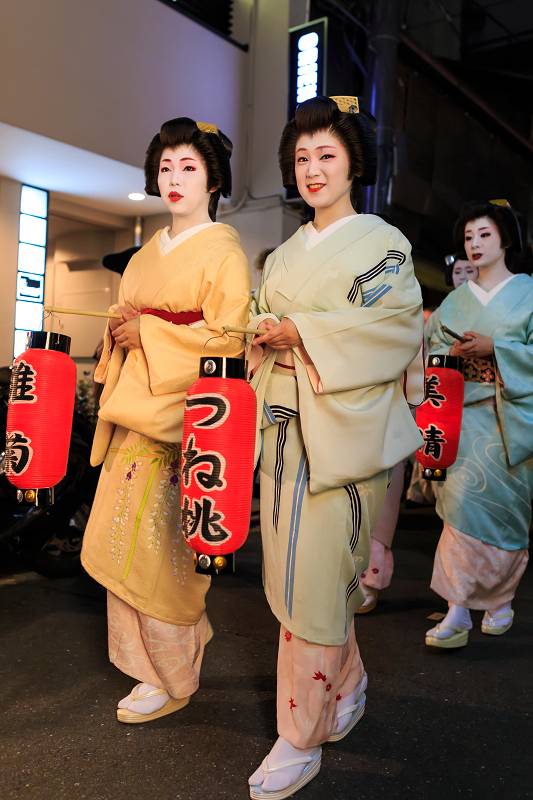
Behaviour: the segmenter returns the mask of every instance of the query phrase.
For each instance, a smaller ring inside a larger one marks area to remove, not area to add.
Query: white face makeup
[[[501,239],[498,228],[490,218],[486,217],[482,217],[473,221],[467,222],[465,228],[465,251],[469,261],[472,264],[480,270],[485,269],[494,265],[504,257],[505,250],[501,245]]]
[[[158,177],[158,187],[164,203],[173,216],[188,217],[207,212],[209,200],[212,191],[207,191],[207,172],[203,161],[197,152],[190,145],[182,145],[174,149],[167,148],[163,152],[161,158]]]
[[[476,281],[479,274],[479,269],[467,260],[457,259],[454,263],[452,275],[453,284],[455,289],[463,283],[469,280]]]
[[[297,140],[295,156],[295,171],[298,190],[303,199],[312,207],[319,209],[330,208],[340,201],[344,202],[350,193],[352,181],[348,179],[349,169],[349,161],[345,148],[337,138],[327,131],[319,131],[312,135],[303,135]]]

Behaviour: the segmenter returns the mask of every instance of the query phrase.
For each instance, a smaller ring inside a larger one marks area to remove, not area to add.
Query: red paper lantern
[[[228,561],[225,556],[236,551],[245,542],[249,529],[253,483],[256,422],[256,395],[245,380],[245,363],[242,359],[219,357],[205,357],[201,359],[199,379],[189,388],[185,404],[183,436],[181,492],[183,534],[188,544],[198,554],[197,571],[219,573],[227,567]]]
[[[30,332],[27,350],[15,359],[12,371],[8,407],[6,435],[6,474],[9,481],[19,489],[26,492],[26,499],[34,503],[38,496],[37,490],[53,488],[66,474],[73,416],[76,385],[76,366],[68,354],[71,338],[63,335],[44,332]]]
[[[457,457],[463,411],[464,389],[464,379],[461,371],[461,358],[437,355],[430,357],[426,375],[425,400],[417,410],[416,421],[425,443],[416,453],[416,458],[423,468],[423,477],[430,480],[445,481],[447,468],[453,465]]]

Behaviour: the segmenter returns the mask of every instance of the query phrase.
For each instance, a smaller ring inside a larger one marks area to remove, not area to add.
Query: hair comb
[[[196,122],[198,129],[203,132],[209,133],[213,133],[218,135],[218,129],[216,125],[207,123],[200,122]]]
[[[359,98],[352,96],[332,96],[331,98],[336,104],[341,112],[357,114],[359,113]]]

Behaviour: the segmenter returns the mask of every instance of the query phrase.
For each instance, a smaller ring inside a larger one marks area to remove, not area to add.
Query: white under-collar
[[[468,287],[483,306],[486,306],[499,292],[506,285],[517,276],[513,274],[509,277],[501,282],[491,290],[489,292],[485,291],[482,287],[470,280],[467,281]]]
[[[188,229],[180,234],[171,239],[169,235],[170,227],[168,226],[163,229],[160,234],[160,247],[162,255],[166,255],[179,245],[200,231],[207,228],[220,223],[211,221],[206,223],[201,224]]]
[[[340,219],[325,228],[319,233],[316,230],[311,220],[304,228],[304,240],[306,249],[309,251],[335,231],[352,219],[359,215],[353,214]]]

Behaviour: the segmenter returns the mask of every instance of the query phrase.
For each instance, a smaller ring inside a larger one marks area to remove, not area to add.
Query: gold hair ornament
[[[341,112],[351,113],[355,114],[359,113],[359,98],[352,96],[332,96],[331,98],[336,104]]]
[[[207,123],[200,122],[196,122],[198,129],[203,132],[209,133],[213,133],[218,135],[218,129],[216,125]]]
[[[493,199],[495,200],[490,200],[489,203],[493,205],[497,205],[497,206],[510,208],[511,207],[509,202],[505,199]]]

